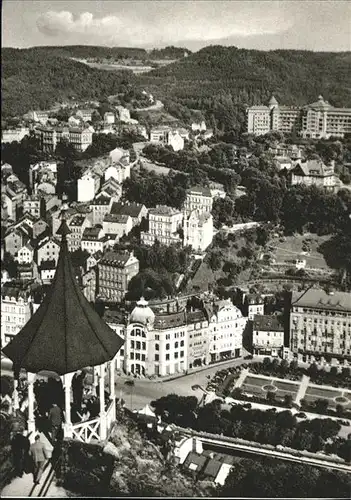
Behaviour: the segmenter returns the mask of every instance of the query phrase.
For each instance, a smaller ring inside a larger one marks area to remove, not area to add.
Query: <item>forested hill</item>
[[[142,48],[124,47],[111,47],[101,46],[79,45],[74,45],[68,46],[39,46],[28,49],[32,52],[40,54],[49,54],[71,58],[84,59],[96,58],[119,59],[133,58],[136,59],[145,59],[148,55],[146,50]]]
[[[21,115],[32,109],[46,109],[56,102],[72,97],[80,100],[89,99],[100,99],[126,90],[126,85],[135,81],[134,75],[130,72],[123,71],[117,72],[110,72],[91,68],[86,65],[63,56],[55,55],[45,50],[41,51],[36,49],[15,49],[7,48],[2,50],[2,117]]]

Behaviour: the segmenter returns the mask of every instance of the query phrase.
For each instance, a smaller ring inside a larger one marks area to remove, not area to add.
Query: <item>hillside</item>
[[[221,124],[235,122],[239,108],[242,113],[247,105],[261,104],[267,101],[273,91],[279,103],[289,105],[302,105],[315,101],[319,93],[335,106],[351,106],[351,52],[336,53],[283,50],[263,51],[240,49],[233,47],[210,46],[172,64],[154,70],[139,77],[139,81],[162,99],[169,101],[172,109],[180,105],[195,109],[206,111],[208,118],[212,113]]]
[[[128,84],[134,81],[134,77],[131,72],[122,71],[117,73],[113,73],[91,68],[84,64],[69,59],[61,55],[52,55],[52,53],[35,49],[2,49],[2,116],[4,117],[24,114],[31,109],[46,109],[55,103],[73,97],[80,100],[105,98],[109,95],[116,94],[125,89]]]

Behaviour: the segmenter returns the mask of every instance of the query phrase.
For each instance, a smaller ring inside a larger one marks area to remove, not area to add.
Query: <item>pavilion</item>
[[[62,222],[58,232],[62,237],[59,258],[53,282],[42,303],[36,312],[8,345],[4,347],[3,352],[13,363],[15,383],[14,406],[18,410],[18,399],[17,386],[21,368],[27,370],[28,388],[28,431],[33,434],[36,429],[34,414],[34,383],[36,375],[43,370],[53,372],[61,377],[65,394],[65,402],[64,406],[65,420],[63,427],[64,437],[89,442],[93,439],[105,440],[116,417],[115,396],[115,356],[125,341],[106,325],[84,296],[76,282],[67,244],[67,236],[70,232],[65,219],[65,208],[62,212]],[[100,412],[98,417],[82,422],[72,423],[71,414],[71,385],[74,372],[87,367],[94,367],[94,378],[98,380],[100,405]],[[105,402],[105,376],[109,367],[109,384],[110,394],[109,403]]]

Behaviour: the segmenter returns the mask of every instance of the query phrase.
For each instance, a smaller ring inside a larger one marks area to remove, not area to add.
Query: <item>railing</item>
[[[77,423],[78,424],[73,424],[72,429],[72,435],[73,439],[76,439],[88,443],[93,439],[100,440],[100,419],[98,416],[97,418],[83,422]]]
[[[106,426],[107,436],[109,436],[110,431],[114,422],[115,422],[116,418],[116,410],[115,401],[111,401],[111,402],[106,412]]]

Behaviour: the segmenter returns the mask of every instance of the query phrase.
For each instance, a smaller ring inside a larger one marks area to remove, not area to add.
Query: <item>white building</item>
[[[246,326],[247,320],[238,308],[232,304],[231,299],[214,302],[214,311],[211,318],[210,325],[210,335],[211,335],[209,351],[211,361],[216,361],[233,357],[239,357],[242,355],[243,333]]]
[[[202,252],[212,243],[214,233],[213,230],[213,218],[211,214],[206,212],[204,213],[200,213],[194,209],[189,215],[185,215],[183,223],[184,241],[184,246],[190,245],[194,250]]]
[[[73,252],[81,248],[81,242],[83,235],[84,231],[87,227],[91,227],[91,223],[89,219],[86,215],[75,215],[68,224],[68,226],[71,232],[67,235],[68,245],[69,251]]]
[[[19,264],[29,264],[34,261],[33,260],[34,254],[34,249],[30,244],[29,242],[21,248],[19,250],[17,255],[15,259]]]
[[[93,200],[95,196],[97,189],[97,182],[95,177],[89,172],[84,173],[82,177],[78,179],[77,186],[77,202],[87,202]]]
[[[248,294],[245,299],[247,305],[248,311],[248,320],[253,321],[255,315],[264,315],[264,300],[261,296],[253,294]]]
[[[253,334],[252,341],[253,353],[259,355],[263,355],[278,356],[282,357],[284,345],[284,327],[281,316],[255,315],[253,321]]]
[[[1,295],[1,340],[2,348],[11,341],[16,334],[20,331],[30,318],[33,313],[33,307],[30,294],[28,290],[21,290],[15,286],[11,287],[11,281],[3,287]]]
[[[193,132],[194,131],[206,131],[207,128],[206,125],[205,121],[201,121],[203,122],[193,122],[191,126]]]
[[[105,236],[104,230],[100,227],[86,227],[83,233],[81,241],[81,247],[82,251],[88,251],[91,255],[97,252],[103,252],[105,247],[104,234]]]
[[[104,218],[106,214],[110,213],[113,202],[113,198],[101,196],[96,198],[90,203],[90,207],[92,215],[92,225],[94,226],[98,224],[102,224]]]
[[[115,114],[112,112],[105,112],[104,117],[104,122],[107,124],[114,124],[115,122]]]
[[[116,106],[117,114],[118,112],[119,119],[121,122],[128,123],[131,121],[130,112],[128,109],[122,106]]]
[[[60,248],[60,243],[53,237],[46,237],[40,241],[37,247],[36,254],[36,262],[39,267],[43,261],[55,260],[57,266]]]
[[[182,212],[171,207],[163,205],[158,205],[154,208],[150,208],[148,216],[149,224],[149,232],[141,232],[141,242],[147,245],[153,245],[156,240],[163,244],[168,245],[180,242],[180,237],[177,231],[181,228],[183,217]]]
[[[187,191],[186,198],[184,205],[184,210],[188,213],[192,212],[193,210],[197,210],[201,213],[207,212],[211,212],[213,203],[213,200],[210,188],[199,186],[194,186]]]
[[[105,181],[106,181],[111,178],[115,179],[118,183],[122,184],[126,179],[130,177],[130,164],[124,165],[120,163],[121,164],[113,164],[107,168],[104,174],[104,177]]]
[[[127,215],[112,214],[108,214],[104,216],[103,225],[103,229],[106,234],[114,234],[119,239],[124,235],[129,234],[133,226],[132,218]]]
[[[168,133],[167,140],[167,145],[171,146],[174,151],[179,151],[184,149],[184,140],[181,136],[177,131],[171,131]]]
[[[25,136],[29,135],[29,128],[25,127],[18,127],[20,128],[10,129],[6,129],[2,130],[1,142],[4,143],[10,143],[15,141],[20,142]]]

